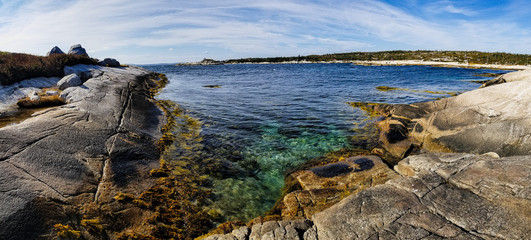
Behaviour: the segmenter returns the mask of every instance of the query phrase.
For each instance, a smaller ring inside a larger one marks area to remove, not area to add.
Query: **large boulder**
[[[65,66],[63,71],[65,76],[73,74],[77,74],[81,79],[82,83],[89,79],[91,78],[95,78],[101,76],[103,73],[104,68],[100,67],[101,66],[85,65],[77,65],[73,66]]]
[[[120,65],[120,64],[116,59],[112,58],[105,58],[104,60],[98,61],[98,65],[102,66],[111,67],[119,67]]]
[[[80,44],[72,45],[68,52],[68,54],[77,55],[81,55],[88,56],[87,52],[86,51]]]
[[[48,52],[46,56],[49,56],[55,54],[66,54],[57,46],[54,47]]]
[[[62,78],[57,84],[58,88],[61,90],[67,89],[67,88],[81,85],[83,83],[81,79],[77,74],[73,73]]]

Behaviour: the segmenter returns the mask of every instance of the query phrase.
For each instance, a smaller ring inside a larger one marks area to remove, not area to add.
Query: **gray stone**
[[[105,58],[104,60],[98,61],[98,64],[102,66],[111,67],[119,67],[120,65],[120,64],[116,59],[112,58]]]
[[[73,73],[62,78],[57,84],[57,85],[60,90],[68,89],[67,88],[81,85],[82,84],[82,80],[81,79],[77,74]]]
[[[148,72],[138,68],[100,68],[95,65],[102,73],[101,77],[88,79],[82,87],[74,87],[67,89],[86,89],[83,98],[64,106],[51,108],[34,113],[32,117],[18,124],[0,128],[0,200],[0,239],[38,239],[50,232],[56,223],[69,224],[75,228],[82,216],[82,210],[92,206],[98,209],[108,209],[124,226],[132,224],[140,218],[139,211],[117,203],[112,198],[121,192],[137,195],[152,186],[154,179],[149,176],[149,170],[159,167],[159,153],[156,147],[156,142],[161,136],[160,129],[163,122],[163,114],[148,96],[148,86],[153,85],[147,77]]]
[[[50,96],[52,96],[59,95],[59,91],[53,90],[47,90],[45,93],[45,95]]]
[[[66,54],[58,47],[56,46],[54,47],[48,52],[46,56],[49,56],[55,54]]]
[[[80,44],[76,44],[76,45],[71,46],[70,51],[69,49],[68,54],[77,55],[81,55],[88,56],[87,52],[86,51]]]
[[[421,146],[424,150],[432,152],[465,152],[482,154],[488,152],[495,152],[501,156],[526,155],[531,153],[531,130],[529,105],[531,105],[531,70],[525,70],[506,74],[499,77],[512,80],[505,83],[475,90],[453,97],[430,102],[407,105],[386,105],[378,106],[380,112],[387,116],[379,125],[382,130],[381,141],[389,152],[398,157],[404,156],[415,146]],[[398,132],[402,132],[405,137],[396,139]]]
[[[526,238],[531,232],[531,169],[527,167],[531,164],[531,156],[512,157],[497,159],[488,155],[454,154],[425,154],[405,158],[396,168],[403,177],[352,195],[328,209],[312,217],[318,234],[318,239],[366,239],[376,236],[386,239],[395,238],[421,239],[435,237],[468,239],[487,238],[516,239]]]
[[[64,75],[76,74],[81,78],[82,82],[84,82],[89,79],[98,77],[102,75],[105,68],[99,66],[87,65],[76,65],[74,66],[65,66],[63,72],[64,70]]]

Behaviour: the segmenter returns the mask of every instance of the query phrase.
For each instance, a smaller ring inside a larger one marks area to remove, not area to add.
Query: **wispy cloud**
[[[98,1],[94,0],[74,1],[35,0],[12,3],[0,2],[0,50],[43,54],[56,45],[64,48],[80,42],[95,57],[116,57],[123,61],[137,63],[188,61],[201,59],[206,52],[213,58],[292,55],[348,51],[361,51],[384,50],[398,46],[403,49],[454,49],[523,52],[531,52],[525,42],[530,40],[529,30],[513,22],[505,22],[501,20],[467,19],[477,14],[467,7],[459,6],[449,1],[437,1],[439,11],[465,16],[457,19],[435,19],[413,14],[402,7],[383,2],[366,0],[346,1],[306,1],[290,0],[244,1],[231,0],[221,1],[134,1],[118,0]]]

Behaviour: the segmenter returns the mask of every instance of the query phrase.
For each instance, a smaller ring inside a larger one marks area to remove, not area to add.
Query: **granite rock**
[[[82,80],[81,79],[77,74],[73,73],[62,78],[57,84],[57,85],[60,90],[68,89],[67,88],[81,85],[82,84]]]
[[[104,60],[98,61],[98,65],[102,66],[111,67],[120,67],[120,64],[116,59],[112,58],[105,58]]]
[[[397,157],[406,157],[414,148],[421,148],[429,152],[457,152],[478,153],[495,152],[502,156],[523,155],[531,154],[531,110],[531,71],[525,70],[500,76],[514,81],[466,92],[457,96],[429,102],[406,105],[382,105],[374,107],[386,117],[379,125],[381,130],[380,140],[384,148]]]
[[[531,166],[531,156],[496,158],[494,154],[481,155],[465,154],[424,154],[409,157],[399,163],[396,168],[402,177],[350,196],[332,207],[313,216],[313,221],[317,230],[319,239],[338,239],[401,238],[416,239],[435,238],[478,239],[522,239],[531,234],[531,168],[521,166]]]
[[[88,55],[86,51],[80,44],[76,44],[76,45],[71,46],[68,52],[68,54],[79,55],[89,56]]]
[[[149,72],[138,68],[108,68],[92,66],[102,73],[98,78],[90,78],[83,85],[83,97],[75,97],[75,90],[67,94],[78,100],[64,106],[51,108],[35,113],[32,117],[18,124],[0,128],[0,203],[0,239],[23,239],[54,238],[49,233],[57,223],[74,225],[79,224],[78,220],[91,208],[108,209],[110,214],[120,220],[118,226],[128,227],[138,221],[138,209],[127,208],[115,202],[113,197],[120,192],[138,194],[152,185],[154,181],[148,174],[151,169],[159,167],[159,153],[156,147],[156,141],[161,137],[160,128],[163,123],[163,114],[148,94]],[[72,66],[73,69],[86,69],[91,70],[89,66]],[[82,88],[78,86],[66,90]]]
[[[52,48],[46,55],[47,56],[49,56],[55,54],[66,54],[58,47],[56,46]]]

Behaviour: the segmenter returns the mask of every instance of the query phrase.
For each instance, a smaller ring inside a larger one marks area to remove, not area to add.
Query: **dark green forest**
[[[274,63],[295,61],[318,62],[343,61],[365,61],[388,60],[417,60],[466,63],[475,64],[492,64],[515,65],[531,65],[531,59],[529,54],[517,54],[497,52],[461,51],[430,51],[426,50],[406,51],[397,50],[395,51],[365,52],[337,53],[333,54],[299,56],[285,57],[255,58],[231,59],[219,62],[226,63],[247,63],[270,62]]]

